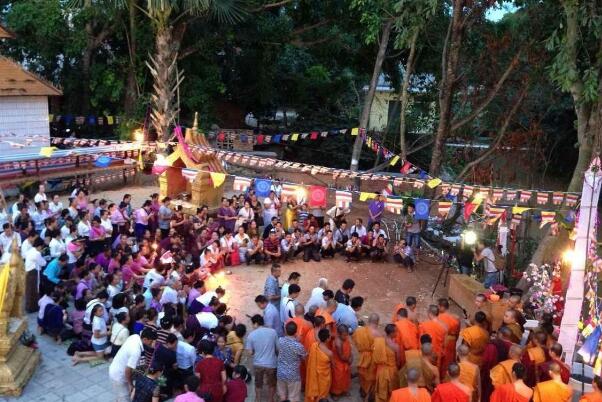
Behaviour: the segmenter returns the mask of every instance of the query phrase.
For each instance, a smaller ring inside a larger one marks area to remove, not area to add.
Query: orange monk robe
[[[311,345],[307,362],[307,369],[305,391],[305,402],[316,402],[323,398],[328,398],[331,385],[331,368],[330,357],[321,350],[317,342]]]
[[[431,397],[429,393],[426,389],[422,388],[417,388],[417,394],[414,394],[408,387],[404,388],[398,389],[392,392],[389,402],[431,402]]]
[[[333,345],[333,354],[332,377],[331,394],[336,395],[340,395],[349,392],[351,385],[351,367],[349,360],[352,354],[350,338],[346,338],[342,343],[342,354],[340,354],[336,346],[336,341]]]
[[[317,309],[315,313],[315,316],[322,316],[325,320],[325,326],[330,329],[332,329],[335,322],[331,314],[329,313],[325,310],[321,309]]]
[[[499,363],[491,369],[490,374],[491,381],[494,388],[506,384],[513,383],[512,373],[512,369],[513,365],[518,362],[515,360],[509,359]]]
[[[392,323],[396,323],[397,322],[399,318],[397,312],[398,314],[399,309],[404,308],[406,308],[405,304],[401,303],[398,303],[394,308],[391,320]]]
[[[598,392],[593,392],[589,393],[583,394],[579,401],[580,402],[602,402],[602,393]]]
[[[437,316],[443,323],[447,325],[447,335],[444,342],[444,349],[442,361],[442,366],[446,367],[452,362],[456,361],[456,345],[460,329],[460,321],[456,317],[446,312],[445,313],[441,313]]]
[[[296,335],[300,343],[302,343],[307,353],[309,353],[309,350],[312,343],[317,342],[312,326],[304,319],[301,317],[295,317],[288,320],[287,319],[287,323],[291,321],[297,323],[297,333]],[[302,359],[300,366],[300,373],[303,385],[305,383],[306,363],[306,359]],[[308,334],[311,334],[311,337],[307,339],[306,338]]]
[[[480,371],[478,366],[468,361],[462,361],[458,363],[460,370],[460,374],[458,380],[463,384],[473,389],[473,395],[472,400],[476,401],[478,397],[479,385],[479,377]]]
[[[400,351],[411,350],[416,350],[420,349],[420,346],[418,332],[418,328],[413,322],[408,319],[400,319],[395,322],[395,326],[397,327],[397,337],[396,342],[400,347]]]
[[[572,392],[571,388],[564,384],[558,383],[552,380],[548,380],[550,381],[541,382],[537,384],[534,390],[533,399],[534,402],[567,402],[571,400]]]
[[[297,331],[296,335],[299,341],[303,342],[306,333],[312,329],[312,325],[302,317],[297,317],[297,316],[286,320],[285,325],[289,323],[290,322],[294,322],[297,326]]]
[[[531,400],[515,391],[514,384],[513,383],[502,385],[496,388],[490,397],[490,402],[528,402]]]
[[[374,338],[372,333],[368,327],[360,327],[352,334],[352,339],[358,352],[358,360],[357,367],[361,390],[367,393],[371,393],[374,386],[376,375],[376,368],[373,362],[373,354]]]
[[[482,361],[482,356],[486,346],[489,340],[489,335],[488,331],[482,328],[477,325],[473,325],[464,329],[460,332],[460,336],[463,340],[469,347],[470,351],[468,358],[471,362],[480,366]]]
[[[442,383],[437,386],[431,398],[432,402],[469,402],[470,396],[461,389],[453,383]]]
[[[523,335],[523,331],[519,324],[515,323],[511,323],[513,324],[505,324],[506,327],[510,329],[512,334],[511,335],[509,340],[513,342],[513,343],[520,344]]]
[[[307,331],[301,343],[302,343],[307,353],[309,353],[310,349],[313,344],[318,342],[316,335],[316,333],[314,329],[310,329],[312,330]]]
[[[419,332],[420,336],[426,334],[430,335],[432,342],[432,346],[433,350],[436,355],[437,359],[436,365],[439,369],[440,374],[440,378],[443,378],[446,368],[442,365],[445,340],[447,334],[447,330],[444,326],[444,324],[431,320],[419,323]]]
[[[538,366],[542,364],[548,360],[548,356],[546,351],[539,346],[535,346],[527,349],[525,353],[524,352],[521,359],[521,363],[525,366],[526,370],[525,377],[524,381],[526,385],[530,387],[534,387],[538,381],[538,376],[537,370]]]
[[[388,402],[393,389],[398,388],[399,380],[397,366],[396,355],[395,351],[388,346],[384,337],[379,337],[374,340],[373,355],[373,361],[376,367],[375,392],[375,402]]]

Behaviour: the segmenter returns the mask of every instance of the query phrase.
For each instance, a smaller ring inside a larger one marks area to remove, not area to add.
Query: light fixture
[[[144,140],[144,131],[141,129],[136,129],[133,133],[134,140],[137,142],[143,142]]]
[[[572,249],[568,249],[563,252],[562,257],[563,262],[567,264],[572,263],[575,257],[575,251]]]
[[[462,236],[465,244],[471,246],[469,245],[474,245],[477,241],[478,238],[476,232],[472,230],[467,230],[462,233]]]

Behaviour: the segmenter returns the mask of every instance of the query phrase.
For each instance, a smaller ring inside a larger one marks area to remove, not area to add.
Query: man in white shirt
[[[381,229],[380,224],[381,223],[375,222],[373,225],[373,229],[372,229],[374,237],[374,239],[377,239],[380,235],[384,236],[385,240],[388,241],[388,239],[387,235],[383,229]]]
[[[52,215],[56,217],[60,215],[64,207],[62,202],[60,202],[58,194],[54,194],[52,201],[51,200],[48,204],[48,208]]]
[[[365,226],[363,226],[363,222],[361,218],[357,218],[359,219],[356,219],[355,224],[350,228],[349,232],[352,233],[357,233],[359,238],[360,239],[364,238],[367,234],[367,230]]]
[[[284,237],[280,243],[282,256],[283,258],[283,262],[286,262],[290,260],[294,259],[294,254],[297,249],[297,246],[294,241],[292,234],[286,233]]]
[[[322,307],[320,306],[325,306],[325,302],[323,298],[323,292],[327,289],[328,285],[328,280],[325,278],[320,278],[318,284],[317,288],[312,289],[311,295],[308,301],[305,305],[306,311],[309,311],[310,307],[315,306]]]
[[[295,318],[295,309],[297,302],[296,300],[301,290],[299,285],[295,284],[291,284],[288,289],[288,296],[284,297],[281,304],[280,309],[280,313],[281,321],[283,324],[290,319]]]
[[[42,184],[39,185],[39,189],[38,191],[34,197],[34,202],[37,203],[41,202],[42,201],[47,201],[47,197],[45,193],[45,186]]]
[[[482,240],[477,243],[477,248],[474,254],[474,259],[478,262],[483,262],[484,269],[485,273],[484,285],[486,289],[488,289],[499,282],[499,273],[497,268],[495,264],[495,256],[491,248],[489,247]]]
[[[180,281],[174,281],[173,279],[169,279],[166,281],[166,285],[163,289],[162,298],[161,296],[160,303],[162,306],[170,302],[174,307],[178,305],[178,290],[180,289],[181,285]]]
[[[28,251],[32,249],[35,241],[38,237],[37,233],[35,231],[31,231],[28,235],[26,239],[22,242],[20,250],[22,258],[26,257]]]
[[[41,255],[41,251],[45,245],[42,239],[37,238],[34,242],[32,248],[27,253],[25,257],[26,285],[26,303],[25,308],[28,313],[35,312],[38,307],[37,302],[39,298],[38,295],[38,290],[40,282],[40,271],[42,267],[46,266],[47,262]]]
[[[21,239],[19,235],[13,231],[12,225],[9,223],[5,223],[3,226],[3,231],[0,235],[0,247],[2,252],[9,253],[13,240],[17,241],[17,245],[20,249],[21,245]]]
[[[157,338],[156,332],[150,328],[144,328],[140,335],[135,334],[128,337],[115,356],[109,367],[109,376],[111,381],[113,392],[117,402],[123,402],[130,401],[130,396],[134,387],[133,378],[133,372],[138,366],[141,357],[145,347],[154,348],[155,342]]]
[[[196,348],[191,344],[194,340],[194,331],[187,328],[182,333],[183,340],[178,340],[176,348],[176,356],[179,374],[183,377],[194,374],[193,373],[194,366],[196,362]]]
[[[49,244],[49,250],[51,258],[56,258],[65,253],[66,251],[66,246],[65,241],[61,238],[61,234],[58,230],[52,231],[52,238]]]
[[[143,284],[143,287],[147,289],[150,288],[152,284],[158,282],[162,286],[165,281],[165,279],[162,274],[162,268],[155,268],[153,267],[146,273]]]

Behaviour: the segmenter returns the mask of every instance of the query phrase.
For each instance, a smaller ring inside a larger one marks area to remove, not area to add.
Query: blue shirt
[[[268,298],[275,295],[280,296],[280,290],[279,286],[278,279],[271,274],[266,280],[264,287],[264,295]],[[270,302],[274,307],[279,308],[280,304],[280,300],[278,299],[276,300],[270,300]]]
[[[278,336],[275,330],[273,329],[262,326],[257,328],[248,335],[245,348],[253,352],[253,365],[266,368],[277,368],[277,361],[276,352]]]
[[[332,319],[338,324],[342,324],[346,325],[349,329],[351,333],[355,331],[358,326],[358,322],[357,317],[354,310],[349,306],[345,305],[341,303],[338,303],[337,308],[332,314]]]
[[[300,364],[302,359],[306,357],[306,352],[302,344],[295,339],[287,336],[279,339],[278,344],[277,379],[287,382],[292,382],[301,381],[300,370]]]
[[[177,344],[177,348],[176,353],[177,364],[180,369],[186,369],[193,368],[195,364],[196,360],[196,352],[195,347],[189,344],[184,341],[179,340]]]
[[[282,324],[280,318],[280,313],[278,309],[271,304],[268,303],[265,308],[263,312],[264,323],[266,327],[274,329],[277,333],[278,337],[283,335],[283,329]]]
[[[58,258],[55,258],[47,265],[44,271],[44,275],[46,276],[48,280],[55,284],[57,284],[60,282],[60,278],[57,276],[60,274],[61,268]]]

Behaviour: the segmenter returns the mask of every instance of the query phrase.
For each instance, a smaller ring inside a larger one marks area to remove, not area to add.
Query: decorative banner
[[[297,133],[293,133],[291,136],[291,141],[297,141],[299,136],[299,134]]]
[[[520,201],[524,203],[528,203],[532,196],[532,193],[529,191],[524,190],[520,190]]]
[[[284,183],[283,185],[282,183],[281,200],[283,202],[287,202],[288,198],[296,197],[297,193],[297,186],[293,184]]]
[[[226,178],[226,173],[210,172],[210,175],[213,183],[213,187],[216,188],[221,186],[224,182]]]
[[[513,213],[512,219],[511,222],[511,228],[515,230],[519,226],[522,219],[522,215],[517,213]]]
[[[442,183],[442,180],[439,178],[435,178],[433,179],[432,179],[427,182],[427,186],[432,189],[438,186]]]
[[[235,177],[233,184],[233,190],[236,191],[246,191],[250,186],[252,181],[248,178],[236,176]]]
[[[418,189],[422,189],[424,187],[425,183],[423,180],[416,179],[413,184],[414,188]]]
[[[560,192],[554,192],[553,195],[553,204],[556,205],[561,205],[564,199],[564,193]]]
[[[414,200],[415,210],[415,219],[422,220],[428,220],[430,213],[430,200],[428,199],[421,199],[417,198]]]
[[[474,189],[474,186],[466,185],[463,189],[463,195],[464,199],[467,199],[471,197],[473,193]]]
[[[351,207],[352,199],[352,193],[347,191],[343,191],[337,190],[335,195],[336,205],[339,208],[349,208]]]
[[[351,131],[351,135],[353,136],[357,136],[359,132],[359,128],[355,127],[357,128],[352,128]]]
[[[395,155],[391,160],[389,164],[391,166],[395,166],[398,162],[400,160],[400,156],[399,155]]]
[[[508,201],[514,200],[516,199],[517,191],[515,190],[506,190],[506,200],[510,200]]]
[[[504,190],[502,189],[497,189],[497,188],[493,190],[492,197],[493,202],[497,202],[497,201],[502,199]]]
[[[182,175],[188,182],[193,183],[196,178],[199,171],[196,169],[186,168],[182,168],[182,172],[181,173]]]
[[[566,194],[566,205],[570,207],[572,207],[576,206],[579,196],[576,194]]]
[[[512,209],[512,213],[515,214],[521,214],[526,211],[530,210],[533,208],[526,207],[522,207],[514,206]]]
[[[537,195],[537,203],[540,204],[547,204],[549,200],[549,193],[545,192],[538,192]]]
[[[315,131],[312,131],[310,135],[310,139],[312,140],[316,140],[318,137],[319,133]]]
[[[255,179],[255,192],[258,197],[268,197],[271,190],[272,181],[268,179]]]
[[[478,203],[472,202],[468,202],[464,204],[464,212],[463,216],[465,221],[468,222],[470,217],[479,205]]]
[[[450,193],[452,196],[456,196],[460,193],[461,187],[460,185],[455,184],[451,186]]]
[[[447,216],[450,210],[453,203],[449,201],[438,201],[438,214],[443,217]]]
[[[400,170],[401,173],[404,174],[410,174],[416,171],[418,169],[409,162],[407,161],[406,160]]]
[[[264,138],[265,137],[261,134],[256,137],[256,144],[259,145],[263,144]]]
[[[112,158],[108,156],[104,155],[100,156],[99,156],[94,163],[94,166],[104,168],[108,167],[111,163],[112,162]]]
[[[51,146],[49,147],[41,147],[40,150],[39,155],[47,158],[51,157],[54,152],[54,151],[58,149],[59,148]]]
[[[385,205],[385,209],[390,212],[398,214],[401,214],[403,209],[403,200],[400,198],[387,198],[386,201]]]
[[[359,197],[360,201],[362,201],[364,202],[368,200],[373,199],[377,196],[376,195],[375,193],[361,192]]]
[[[541,214],[541,220],[540,229],[542,229],[545,225],[549,223],[553,223],[555,220],[556,212],[554,211],[542,211]]]
[[[503,207],[489,206],[487,213],[487,223],[488,225],[492,225],[505,214],[507,208]]]
[[[391,183],[389,181],[386,186],[381,192],[382,195],[386,198],[387,198],[392,195],[393,195],[393,187]]]
[[[309,189],[309,203],[308,203],[310,207],[326,207],[327,197],[327,188],[320,186],[310,186]]]

